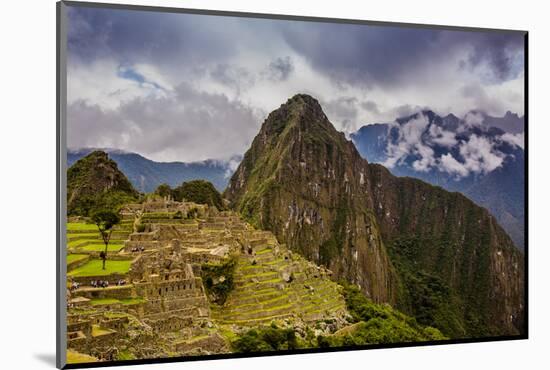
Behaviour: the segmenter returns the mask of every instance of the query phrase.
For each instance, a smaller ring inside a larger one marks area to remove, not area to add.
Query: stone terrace
[[[136,358],[202,353],[221,353],[230,351],[228,339],[223,333],[281,320],[310,323],[320,320],[340,318],[346,314],[344,302],[339,286],[330,280],[330,272],[311,263],[279,244],[271,232],[256,230],[233,212],[227,211],[222,212],[189,202],[175,202],[168,200],[156,200],[126,206],[123,211],[123,220],[113,233],[113,245],[109,245],[107,270],[98,269],[98,256],[102,242],[94,225],[75,223],[68,224],[68,294],[69,310],[68,345],[76,353],[92,356],[100,360],[115,359],[127,355],[117,352],[116,348],[132,348]],[[221,263],[231,257],[237,259],[234,275],[234,288],[223,306],[210,303],[201,278],[201,265]],[[99,280],[110,282],[108,287],[91,286]]]

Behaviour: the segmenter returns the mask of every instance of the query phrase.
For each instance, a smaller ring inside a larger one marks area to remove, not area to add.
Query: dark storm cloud
[[[182,14],[159,13],[139,11],[89,8],[70,8],[69,52],[84,61],[104,55],[111,56],[116,55],[119,60],[136,62],[147,61],[158,66],[199,66],[205,62],[219,61],[223,63],[243,50],[258,48],[274,51],[286,47],[303,56],[318,70],[332,77],[336,83],[344,82],[353,84],[374,85],[395,85],[413,79],[417,70],[431,64],[443,63],[458,50],[464,49],[467,53],[461,63],[461,68],[474,68],[484,63],[488,64],[494,72],[491,78],[500,81],[515,77],[522,68],[515,56],[523,49],[523,36],[518,33],[470,32],[429,29],[303,22]],[[291,58],[287,56],[279,56],[272,60],[269,69],[275,77],[286,79],[294,69]]]
[[[358,25],[346,25],[322,23],[318,24],[301,22],[291,24],[282,31],[287,42],[295,51],[305,56],[315,67],[339,80],[343,80],[349,83],[358,82],[388,83],[396,81],[401,75],[409,70],[422,60],[427,50],[431,48],[438,35],[431,30],[386,28]]]
[[[361,107],[370,112],[377,114],[380,112],[378,106],[375,102],[371,101],[366,101],[361,103]]]
[[[502,80],[516,76],[518,69],[513,54],[522,52],[523,44],[523,36],[516,33],[486,33],[438,30],[430,29],[331,24],[325,23],[315,24],[298,22],[289,25],[283,31],[286,41],[296,52],[305,56],[310,63],[319,70],[330,75],[337,80],[342,80],[352,84],[379,85],[394,85],[414,76],[419,68],[432,64],[442,63],[457,50],[463,49],[469,54],[462,63],[462,67],[473,68],[485,62],[495,69],[496,78]]]
[[[486,61],[492,68],[493,77],[497,80],[505,80],[516,77],[523,69],[523,46],[524,41],[522,36],[517,34],[482,33],[468,39],[473,46],[473,50],[469,56],[467,65],[474,67]]]
[[[287,57],[279,57],[270,62],[268,69],[268,78],[278,81],[283,80],[283,81],[288,79],[290,75],[294,70],[294,66],[290,57],[286,56]]]
[[[214,66],[210,71],[210,76],[215,80],[239,92],[244,88],[252,86],[255,82],[255,78],[253,74],[245,68],[234,65],[230,65],[225,63],[221,63]]]
[[[146,12],[144,11],[120,10],[78,7],[80,8],[69,8],[69,25],[68,50],[71,56],[77,58],[80,63],[103,57],[115,57],[121,61],[141,62],[146,60],[159,66],[170,64],[190,65],[214,59],[222,60],[232,55],[235,51],[229,25],[236,22],[232,19],[225,19],[226,27],[220,27],[219,20],[209,16],[199,17],[195,15]]]
[[[321,101],[321,104],[326,111],[328,117],[334,122],[339,122],[342,129],[346,132],[351,132],[357,130],[356,123],[357,123],[358,111],[357,107],[359,103],[357,98],[353,97],[341,97],[337,99],[326,101]]]

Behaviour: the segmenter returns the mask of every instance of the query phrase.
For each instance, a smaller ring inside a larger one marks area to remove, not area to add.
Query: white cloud
[[[434,157],[434,153],[433,149],[425,145],[418,145],[416,149],[417,149],[417,153],[421,158],[413,162],[413,167],[416,171],[425,172],[429,171],[436,163],[436,159]]]
[[[420,158],[413,163],[414,168],[420,171],[426,171],[435,163],[434,152],[431,148],[423,143],[422,136],[426,130],[429,124],[429,117],[419,112],[417,117],[410,120],[400,125],[396,120],[389,127],[389,132],[397,130],[397,143],[390,141],[387,148],[387,159],[383,164],[388,167],[392,168],[409,155],[415,155]]]
[[[73,147],[108,147],[137,152],[151,159],[159,161],[195,161],[209,159],[227,160],[236,154],[242,154],[249,145],[259,129],[261,119],[255,110],[237,101],[230,100],[224,95],[209,94],[197,91],[188,85],[182,84],[174,88],[174,93],[164,97],[155,98],[145,97],[122,102],[114,110],[81,100],[68,104],[68,146]]]
[[[461,163],[454,158],[452,154],[448,153],[443,155],[442,155],[439,161],[439,169],[444,172],[458,175],[458,177],[464,177],[469,174],[469,170]]]
[[[168,91],[173,91],[174,89],[173,85],[169,82],[167,77],[162,74],[157,68],[151,65],[142,63],[138,64],[132,66],[133,70],[137,73],[144,77],[145,81],[146,81]]]
[[[500,137],[502,141],[506,142],[514,146],[524,149],[524,133],[513,134],[509,133],[505,133]]]
[[[439,126],[435,125],[431,125],[429,131],[431,136],[430,141],[441,146],[449,148],[454,146],[457,144],[456,135],[454,132],[448,131],[443,129]]]
[[[479,127],[483,124],[484,118],[482,114],[478,112],[468,112],[464,117],[464,122],[466,126],[466,128]]]
[[[464,160],[464,167],[468,170],[475,173],[487,173],[492,171],[501,166],[504,160],[505,156],[504,154],[498,151],[493,148],[494,144],[486,138],[475,135],[471,135],[467,141],[461,143],[459,151]]]
[[[418,112],[416,117],[404,123],[393,122],[389,126],[390,136],[395,135],[395,140],[389,140],[386,150],[387,158],[382,164],[390,168],[403,164],[405,160],[413,159],[412,168],[417,171],[422,172],[437,170],[461,177],[473,174],[488,173],[500,167],[507,156],[497,148],[499,140],[505,141],[517,146],[521,145],[523,137],[519,135],[505,134],[496,141],[484,136],[479,136],[471,133],[467,138],[459,140],[455,133],[445,130],[434,123],[430,124],[428,116]],[[470,114],[466,116],[468,121],[463,123],[465,126],[480,125],[482,121],[482,115]],[[444,148],[443,153],[437,155],[432,147],[436,144]]]
[[[230,178],[237,169],[239,165],[242,160],[242,157],[238,156],[234,157],[233,157],[227,161],[227,168],[224,174],[225,179],[226,178]]]
[[[164,81],[147,80],[141,82],[128,78],[121,77],[121,72],[124,72],[126,67],[122,67],[114,61],[110,60],[98,60],[90,64],[69,64],[68,68],[67,89],[67,103],[71,104],[78,101],[83,101],[89,104],[97,105],[103,109],[117,109],[122,104],[136,99],[165,97],[167,94],[165,90],[159,87],[165,85]],[[153,70],[144,69],[148,72]]]

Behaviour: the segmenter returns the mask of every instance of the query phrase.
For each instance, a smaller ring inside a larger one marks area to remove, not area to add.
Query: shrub
[[[156,188],[156,189],[154,193],[162,197],[174,196],[173,195],[173,191],[169,185],[165,183],[161,184]]]
[[[443,340],[447,338],[438,330],[432,327],[425,327],[417,323],[415,319],[404,314],[394,309],[390,305],[375,304],[363,294],[357,286],[344,284],[344,296],[348,310],[357,323],[352,330],[343,335],[317,336],[317,343],[319,347],[338,346],[350,346],[385,343],[397,343],[414,342],[432,340]]]
[[[194,219],[198,217],[199,212],[197,208],[196,207],[192,207],[187,213],[187,219]]]
[[[238,352],[260,352],[271,351],[290,350],[300,348],[294,329],[290,328],[278,328],[274,323],[269,327],[261,327],[247,331],[232,342],[233,349]]]
[[[201,266],[201,275],[210,300],[215,303],[222,305],[224,304],[229,294],[234,287],[234,272],[236,264],[236,258],[232,257],[230,259],[220,264],[206,263]]]
[[[181,201],[185,200],[201,204],[206,204],[210,206],[213,206],[220,210],[224,209],[223,201],[221,195],[210,182],[203,180],[192,180],[194,181],[184,182],[179,186],[173,189],[173,198],[177,201]]]

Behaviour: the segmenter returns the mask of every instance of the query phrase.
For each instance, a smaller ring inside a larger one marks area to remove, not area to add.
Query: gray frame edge
[[[343,18],[335,18],[320,16],[308,16],[292,14],[264,13],[224,10],[179,7],[169,6],[139,5],[124,3],[114,3],[71,0],[61,0],[65,5],[74,7],[95,8],[138,11],[203,15],[262,19],[277,20],[298,21],[320,23],[333,23],[365,25],[389,27],[436,29],[453,31],[472,32],[527,33],[529,30],[513,29],[490,28],[473,26],[461,26],[437,24],[414,23],[394,21],[383,21],[363,19]]]
[[[530,314],[529,309],[529,185],[529,112],[529,55],[528,42],[529,30],[488,28],[472,26],[454,26],[450,25],[411,23],[395,21],[377,21],[362,19],[350,19],[284,14],[259,13],[236,11],[159,6],[65,0],[61,0],[56,3],[57,7],[57,97],[56,113],[57,117],[57,194],[57,246],[56,253],[57,291],[56,368],[81,368],[104,367],[146,364],[204,361],[223,359],[255,358],[299,354],[327,353],[377,349],[407,348],[411,347],[416,348],[441,345],[494,342],[529,339]],[[525,259],[525,276],[524,280],[525,298],[525,312],[526,332],[520,335],[458,339],[454,340],[383,344],[374,345],[302,350],[289,351],[259,352],[251,354],[229,354],[197,356],[185,356],[170,358],[152,358],[136,360],[121,360],[96,363],[66,364],[67,341],[66,336],[66,316],[67,312],[65,291],[66,267],[66,205],[67,195],[66,183],[67,160],[66,135],[67,123],[66,114],[67,70],[66,66],[67,56],[67,6],[78,7],[188,14],[297,21],[334,23],[447,30],[469,32],[493,32],[520,33],[524,35],[525,61],[524,95],[525,135],[525,235],[526,239],[524,255]]]
[[[66,357],[67,339],[66,332],[67,328],[66,317],[67,312],[65,287],[66,275],[66,223],[67,219],[66,210],[66,171],[67,167],[66,156],[66,136],[67,70],[66,66],[67,46],[67,6],[62,2],[56,2],[56,56],[57,60],[56,65],[56,170],[56,196],[57,200],[56,217],[56,303],[56,367],[60,369],[66,366]]]

